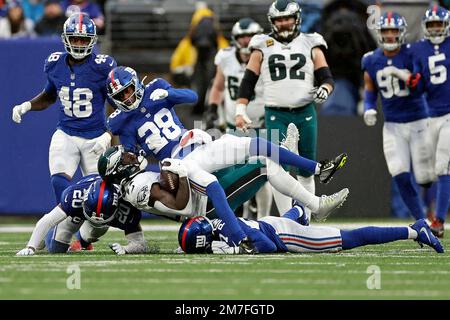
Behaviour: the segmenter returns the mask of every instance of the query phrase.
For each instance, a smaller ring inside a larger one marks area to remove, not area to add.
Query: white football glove
[[[236,105],[235,120],[235,124],[237,128],[242,129],[245,133],[247,130],[247,126],[252,123],[251,119],[248,116],[246,112],[247,105],[241,103]]]
[[[315,88],[310,92],[313,93],[314,93],[314,102],[317,103],[323,103],[328,99],[329,95],[329,90],[325,85],[321,85],[319,88]]]
[[[158,88],[159,89],[155,89],[150,95],[150,99],[153,101],[160,100],[166,98],[168,96],[168,92],[167,90]]]
[[[364,116],[363,114],[364,121],[367,126],[373,126],[376,124],[377,118],[377,111],[373,109],[368,109],[370,110],[365,111]]]
[[[19,105],[17,105],[13,108],[13,112],[12,117],[13,121],[17,123],[21,123],[22,117],[23,115],[31,109],[31,102],[29,101],[27,101]]]
[[[169,164],[171,165],[162,165],[161,170],[169,171],[179,176],[179,178],[187,177],[187,169],[183,162],[181,160],[177,159],[169,158],[167,158],[162,161],[162,163],[167,162],[171,163]]]
[[[226,242],[222,241],[213,241],[211,247],[213,254],[239,254],[239,247],[235,246],[233,247],[229,246]]]
[[[118,243],[112,243],[114,244],[110,244],[109,247],[118,255],[123,255],[127,253],[123,246],[122,246]]]
[[[149,148],[149,149],[154,150],[152,149],[160,150],[167,144],[167,140],[166,139],[161,137],[159,133],[154,133],[156,134],[151,134],[145,141]]]
[[[35,249],[31,247],[27,247],[23,249],[16,253],[16,256],[27,256],[34,255],[35,253]]]
[[[89,152],[97,155],[101,155],[110,145],[111,141],[111,135],[107,132],[106,132],[94,140],[95,142],[93,146],[90,150]]]

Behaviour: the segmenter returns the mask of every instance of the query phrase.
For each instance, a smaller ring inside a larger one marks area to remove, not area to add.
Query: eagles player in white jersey
[[[323,103],[332,92],[334,85],[332,75],[325,58],[323,50],[327,45],[322,36],[316,33],[308,34],[300,32],[301,18],[301,10],[297,2],[286,0],[277,0],[269,7],[268,18],[273,31],[269,34],[257,35],[252,38],[249,45],[251,53],[239,91],[239,96],[236,107],[235,123],[238,128],[246,129],[252,122],[247,113],[249,102],[254,93],[255,85],[260,77],[264,86],[265,117],[265,124],[269,134],[274,130],[278,130],[279,136],[285,135],[289,123],[294,123],[300,131],[299,154],[308,159],[316,160],[317,134],[317,117],[314,102]],[[298,180],[311,192],[315,193],[315,184],[313,175],[299,170]],[[347,160],[343,156],[337,163]]]
[[[206,122],[207,129],[214,127],[214,122],[217,118],[217,113],[221,111],[219,107],[223,101],[224,113],[227,128],[232,132],[236,129],[234,125],[234,121],[236,109],[236,101],[240,84],[244,75],[245,69],[250,57],[249,43],[252,37],[263,32],[263,28],[251,18],[246,17],[241,19],[234,24],[231,32],[232,40],[232,46],[220,50],[215,57],[216,73],[210,93],[209,98],[209,113],[206,117]],[[248,110],[248,114],[253,123],[253,127],[258,135],[263,125],[265,112],[264,107],[262,81],[257,82],[254,95],[249,103]],[[258,218],[269,215],[272,203],[272,190],[269,184],[265,182],[262,186],[256,184],[255,187],[260,189],[255,196],[257,207],[257,214]],[[243,217],[247,218],[250,212],[248,201],[244,205]],[[282,198],[286,202],[287,206],[291,206],[291,199],[277,193],[278,198]],[[247,166],[263,166],[260,162],[253,164],[247,164]],[[233,168],[227,168],[225,174],[230,174],[229,170],[233,170]]]

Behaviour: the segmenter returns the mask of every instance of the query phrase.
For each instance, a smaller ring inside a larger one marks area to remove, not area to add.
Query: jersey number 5
[[[430,72],[430,82],[435,85],[444,83],[447,79],[447,70],[445,66],[443,65],[436,65],[437,62],[445,61],[446,57],[444,53],[440,53],[440,54],[432,56],[429,56],[428,60],[428,64]]]

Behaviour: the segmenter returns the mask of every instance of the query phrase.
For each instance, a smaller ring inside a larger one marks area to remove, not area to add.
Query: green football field
[[[383,245],[363,247],[335,254],[280,254],[245,256],[187,255],[173,253],[177,247],[177,224],[156,222],[145,224],[146,237],[155,253],[144,255],[134,255],[116,256],[106,244],[113,242],[125,243],[122,231],[110,231],[95,246],[95,250],[67,254],[49,255],[43,252],[31,257],[16,257],[15,252],[24,247],[29,237],[32,225],[28,224],[25,229],[11,229],[12,225],[0,224],[0,299],[215,299],[427,299],[450,299],[450,253],[437,255],[430,247],[421,248],[411,239]],[[332,225],[342,225],[348,228],[363,225],[386,225],[390,222],[360,222],[356,225],[333,222]],[[450,248],[450,242],[447,238],[442,241],[446,248]]]

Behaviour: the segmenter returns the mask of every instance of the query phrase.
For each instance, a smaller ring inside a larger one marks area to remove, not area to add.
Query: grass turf
[[[25,246],[31,232],[0,233],[0,299],[203,299],[414,299],[450,299],[450,253],[437,255],[430,247],[421,248],[411,240],[400,241],[388,244],[362,247],[334,254],[281,254],[246,256],[185,255],[173,253],[177,246],[177,231],[147,231],[146,236],[154,251],[160,251],[154,254],[117,256],[108,248],[107,243],[125,242],[122,232],[108,232],[90,253],[86,251],[69,254],[49,255],[43,252],[31,257],[15,257],[14,253]],[[371,290],[367,289],[367,280],[373,274],[368,272],[368,266],[377,265],[381,273],[381,290]],[[72,273],[68,273],[74,266],[80,269],[80,289],[68,289],[67,282]],[[443,240],[444,247],[449,247],[450,242],[448,238]]]

